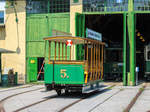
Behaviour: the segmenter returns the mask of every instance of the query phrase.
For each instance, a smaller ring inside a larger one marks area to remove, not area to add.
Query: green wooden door
[[[85,37],[85,15],[77,13],[76,12],[75,22],[76,26],[75,24],[76,29],[75,27],[76,31],[74,32],[76,32],[76,36],[83,37]],[[84,50],[83,45],[77,45],[76,48],[76,59],[79,60],[83,60],[84,58]]]
[[[37,67],[37,58],[36,58],[30,57],[32,58],[28,58],[27,65],[27,67],[28,71],[27,69],[28,73],[28,82],[37,81],[37,73],[38,75]]]

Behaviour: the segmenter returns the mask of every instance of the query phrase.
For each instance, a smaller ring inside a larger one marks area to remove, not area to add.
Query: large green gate
[[[43,37],[50,36],[52,35],[52,29],[58,30],[64,32],[70,32],[70,14],[68,13],[63,13],[59,14],[29,14],[27,15],[26,38],[26,51],[27,67],[26,71],[27,75],[27,82],[34,81],[38,80],[36,78],[36,77],[32,76],[36,74],[37,77],[37,64],[39,63],[35,63],[34,68],[33,65],[29,62],[34,58],[36,61],[38,57],[44,57],[44,44]],[[30,71],[31,69],[32,67],[32,72]]]

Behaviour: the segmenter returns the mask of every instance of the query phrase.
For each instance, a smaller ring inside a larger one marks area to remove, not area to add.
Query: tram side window
[[[123,57],[122,56],[122,52],[119,50],[106,50],[106,62],[122,62]]]
[[[150,60],[150,52],[149,50],[147,54],[148,60]]]

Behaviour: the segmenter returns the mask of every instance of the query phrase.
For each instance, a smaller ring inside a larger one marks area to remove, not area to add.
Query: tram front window
[[[149,50],[147,54],[148,60],[150,60],[150,52]]]
[[[122,60],[122,52],[119,50],[106,50],[106,58],[107,62],[121,62]]]

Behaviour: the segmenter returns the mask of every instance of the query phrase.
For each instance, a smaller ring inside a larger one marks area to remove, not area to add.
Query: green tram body
[[[122,48],[118,47],[115,48],[113,47],[109,48],[105,48],[105,57],[104,61],[105,59],[104,64],[104,80],[107,80],[120,81],[122,80],[123,70],[123,57],[122,52],[123,54]]]
[[[150,44],[149,44],[145,46],[145,52],[144,50],[145,54],[144,52],[145,56],[145,75],[144,76],[146,80],[150,80]]]
[[[66,56],[66,60],[64,60],[65,54],[67,55],[67,53],[63,54],[62,53],[63,51],[61,53],[62,55],[60,57],[60,49],[60,48],[53,47],[55,50],[51,49],[51,46],[50,43],[48,49],[50,49],[52,50],[47,50],[47,47],[45,51],[49,51],[49,56],[47,57],[46,55],[45,59],[45,63],[44,70],[45,74],[44,78],[45,84],[47,90],[56,90],[57,94],[60,95],[63,88],[65,91],[66,92],[74,92],[76,91],[84,93],[90,92],[96,90],[100,88],[100,83],[102,82],[103,70],[103,52],[104,46],[105,44],[99,41],[91,39],[76,37],[62,37],[58,36],[60,37],[50,37],[43,39],[46,41],[53,42],[64,43],[66,49],[67,45],[65,44],[67,40],[71,40],[75,46],[76,45],[81,44],[85,46],[88,46],[88,44],[97,45],[99,45],[99,47],[95,48],[94,47],[92,48],[86,47],[84,50],[85,58],[87,59],[81,60],[72,60],[70,55],[70,61]],[[92,51],[93,55],[91,55],[91,49],[99,50],[100,54],[96,54],[98,55],[93,58],[89,56],[93,56],[94,56],[94,50]],[[58,52],[57,53],[55,52],[55,56],[54,59],[50,59],[51,57],[50,55],[52,51],[57,51],[56,50],[57,48]],[[98,60],[98,56],[99,56],[101,57],[102,58]],[[58,53],[59,55],[59,56],[56,56]],[[94,62],[95,62],[95,66],[94,67]],[[71,49],[70,47],[70,51],[71,53]],[[100,63],[98,63],[99,60]],[[89,55],[88,57],[87,54]],[[91,63],[92,61],[92,65]]]

